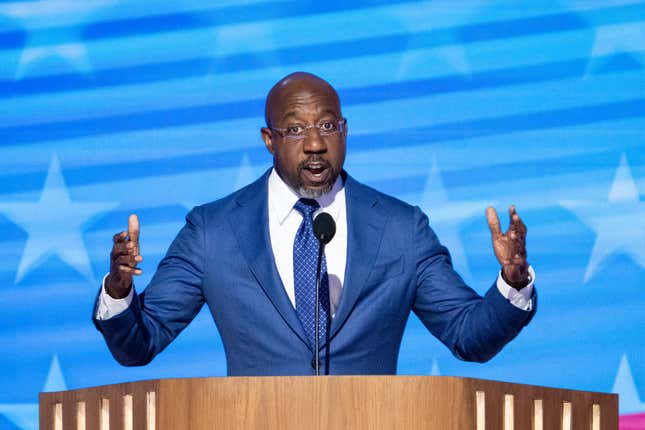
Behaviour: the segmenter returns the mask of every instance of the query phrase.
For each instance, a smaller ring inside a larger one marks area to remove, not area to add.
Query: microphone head
[[[321,212],[320,214],[315,217],[313,224],[313,230],[315,235],[322,244],[326,244],[330,242],[334,236],[336,231],[336,226],[332,216],[325,212]]]

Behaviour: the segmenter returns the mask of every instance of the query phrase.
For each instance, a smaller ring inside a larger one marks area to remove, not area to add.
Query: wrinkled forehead
[[[306,91],[302,91],[291,94],[287,97],[280,99],[274,110],[272,110],[271,117],[271,122],[276,121],[280,123],[291,120],[309,120],[316,121],[325,118],[337,118],[341,116],[340,111],[340,106],[337,98],[333,94]]]
[[[339,98],[334,89],[324,81],[296,81],[275,87],[268,95],[266,105],[266,119],[269,124],[276,125],[292,119],[321,119],[325,117],[339,118],[342,116]]]

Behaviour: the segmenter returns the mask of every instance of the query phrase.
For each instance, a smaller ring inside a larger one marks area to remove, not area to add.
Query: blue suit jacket
[[[193,209],[144,292],[138,295],[126,311],[106,321],[94,320],[115,358],[124,365],[144,365],[165,348],[196,315],[204,303],[208,305],[223,340],[229,375],[310,375],[313,371],[311,364],[313,355],[299,320],[282,284],[273,257],[268,228],[267,173],[260,179],[226,198]],[[523,311],[510,304],[493,285],[483,298],[467,286],[452,267],[449,255],[429,226],[427,218],[419,209],[363,185],[344,173],[348,229],[347,267],[340,303],[329,329],[329,356],[322,354],[322,365],[327,364],[331,374],[392,374],[396,372],[400,342],[410,311],[414,311],[427,328],[460,359],[474,361],[489,360],[528,323],[536,309],[535,296],[532,312]]]

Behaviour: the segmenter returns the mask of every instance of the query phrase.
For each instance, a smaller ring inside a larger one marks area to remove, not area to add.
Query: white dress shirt
[[[269,227],[271,244],[274,257],[279,274],[288,296],[295,308],[295,295],[293,261],[293,250],[295,237],[303,219],[302,214],[293,207],[300,198],[280,177],[274,169],[269,176],[268,185]],[[347,222],[345,192],[340,174],[330,192],[316,200],[321,207],[314,212],[314,217],[322,212],[327,212],[334,220],[336,224],[336,232],[332,240],[325,247],[325,255],[329,284],[331,314],[334,315],[339,302],[344,279],[347,251]]]
[[[273,168],[268,180],[269,229],[271,245],[277,269],[287,294],[295,308],[295,296],[293,266],[293,245],[297,231],[303,219],[302,214],[293,208],[299,198],[298,194],[287,185]],[[325,248],[325,254],[329,283],[331,312],[333,317],[338,305],[344,281],[344,276],[347,257],[347,221],[345,191],[341,177],[339,176],[328,194],[316,199],[320,206],[313,216],[321,212],[328,212],[336,223],[336,233],[332,240]],[[535,276],[533,268],[529,266],[530,284],[518,291],[507,284],[499,272],[496,284],[499,291],[513,305],[524,310],[531,310],[532,306],[531,298]],[[105,320],[117,315],[127,309],[132,299],[133,293],[122,299],[115,299],[106,294],[104,284],[100,294],[96,317],[100,320]]]

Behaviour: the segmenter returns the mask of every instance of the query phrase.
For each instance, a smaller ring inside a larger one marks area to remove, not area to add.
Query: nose
[[[303,143],[303,151],[306,153],[323,153],[327,151],[327,146],[326,141],[321,137],[318,127],[313,127],[306,131]]]

